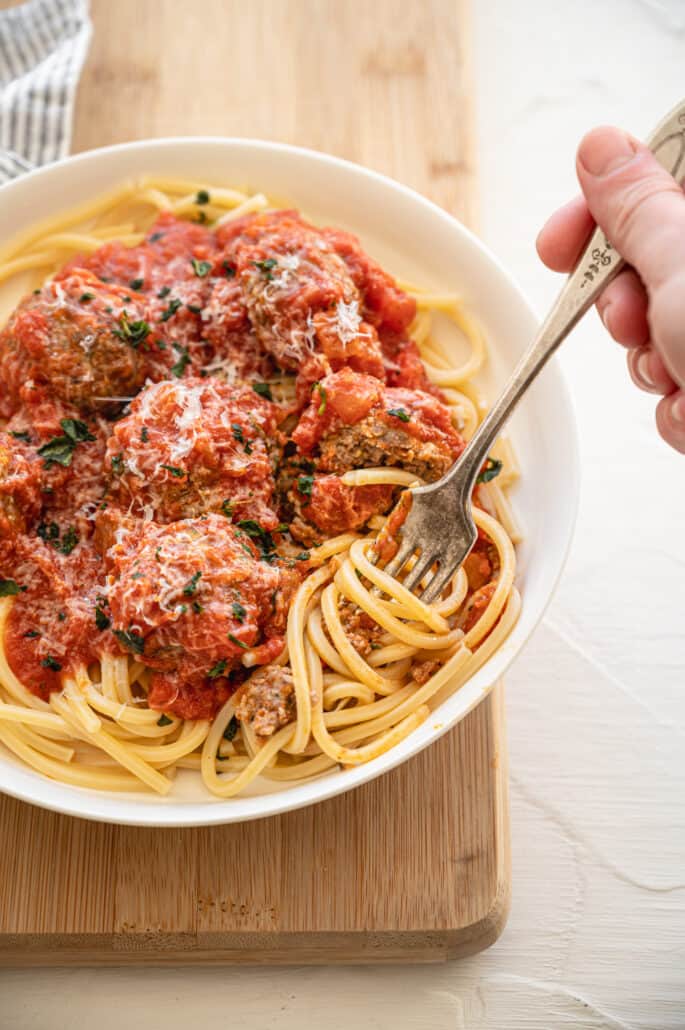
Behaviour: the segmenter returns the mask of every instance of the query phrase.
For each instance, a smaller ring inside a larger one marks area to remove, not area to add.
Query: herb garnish
[[[134,291],[140,291],[144,284],[144,278],[135,278],[129,282],[129,288]]]
[[[148,242],[153,243],[157,242],[163,238],[165,234],[162,232],[156,232],[148,237]]]
[[[323,415],[325,411],[327,403],[327,394],[325,388],[318,382],[314,384],[314,388],[318,393],[320,398],[320,402],[319,406],[317,410],[318,415]]]
[[[124,470],[124,463],[122,454],[118,454],[113,456],[111,460],[111,468],[114,473],[118,475],[123,474]]]
[[[191,359],[189,355],[188,348],[174,342],[173,346],[179,355],[179,357],[175,364],[170,369],[171,373],[176,377],[180,378],[184,372]]]
[[[167,715],[163,713],[157,721],[157,726],[162,727],[172,724],[172,720]]]
[[[232,503],[228,499],[224,499],[221,506],[221,512],[226,518],[231,518],[233,513],[234,507]]]
[[[202,575],[201,571],[196,571],[183,588],[183,594],[187,596],[191,596],[196,593],[198,582]]]
[[[148,442],[149,438],[149,434],[147,426],[142,426],[140,436],[142,442]]]
[[[212,262],[204,260],[199,260],[193,257],[191,260],[191,264],[195,275],[201,278],[206,277],[212,269]]]
[[[182,305],[182,301],[177,298],[171,298],[167,307],[162,313],[159,319],[160,322],[166,322],[177,312]]]
[[[125,649],[137,654],[143,654],[145,641],[143,637],[134,631],[129,629],[128,631],[114,630],[114,634]]]
[[[232,604],[232,609],[234,616],[240,623],[244,622],[246,610],[242,604],[235,600]]]
[[[207,674],[209,679],[214,679],[224,674],[228,663],[226,659],[221,659],[209,670]]]
[[[110,619],[98,604],[95,608],[95,622],[98,630],[103,631],[109,628],[111,624],[111,620]]]
[[[166,470],[170,472],[174,477],[181,478],[186,474],[184,470],[180,468],[173,466],[165,464],[161,464],[159,467]]]
[[[193,304],[191,303],[187,303],[186,306],[188,310],[195,314],[201,314],[203,309],[202,305]]]
[[[27,590],[27,587],[18,585],[14,580],[8,579],[0,579],[0,597],[14,596]]]
[[[160,288],[156,296],[160,299],[165,299],[170,293],[172,289],[168,286],[164,286]]]
[[[264,260],[251,262],[254,267],[261,271],[267,281],[273,281],[272,269],[277,266],[277,260],[273,258],[269,258]]]
[[[227,261],[225,259],[222,263],[222,268],[227,278],[231,278],[235,277],[236,273],[236,268]]]
[[[44,459],[45,467],[49,469],[54,463],[66,467],[70,466],[75,448],[78,443],[95,440],[94,436],[90,433],[85,423],[75,419],[61,419],[60,424],[64,432],[63,435],[54,437],[39,448],[37,453]]]
[[[306,496],[311,496],[314,479],[313,475],[306,475],[304,476],[300,476],[297,481],[297,488],[298,492]]]
[[[31,442],[31,438],[28,431],[10,431],[10,435],[14,438],[29,443]]]
[[[271,533],[264,530],[254,519],[247,519],[238,521],[237,525],[252,539],[254,540],[262,553],[262,557],[266,557],[275,550],[275,545]]]
[[[130,345],[133,349],[137,349],[142,342],[146,339],[150,332],[150,325],[144,320],[140,320],[130,321],[126,310],[124,308],[119,316],[119,328],[113,328],[112,333],[118,338]]]
[[[61,671],[62,666],[52,655],[48,654],[46,658],[41,661],[41,666],[51,670],[57,672]]]
[[[488,483],[499,475],[503,466],[503,461],[489,457],[486,460],[483,470],[478,474],[476,482],[479,483]]]
[[[387,414],[388,414],[397,418],[401,421],[405,423],[410,421],[411,417],[407,411],[403,408],[398,408],[396,409],[388,409]]]
[[[84,292],[79,298],[79,303],[88,303],[94,299],[96,295],[91,292]]]
[[[38,638],[42,635],[36,630],[30,630],[23,634],[24,638],[33,639]]]
[[[269,400],[273,400],[271,389],[269,384],[264,382],[254,382],[252,385],[253,390],[259,395]]]
[[[208,191],[203,189],[197,191],[195,198],[195,203],[199,205],[203,205],[209,203],[210,199],[210,195]]]

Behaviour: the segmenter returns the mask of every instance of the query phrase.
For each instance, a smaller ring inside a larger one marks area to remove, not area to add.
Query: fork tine
[[[419,555],[415,565],[409,572],[403,581],[403,585],[409,590],[412,590],[420,581],[435,561],[435,556],[432,551],[425,554]]]
[[[390,575],[395,576],[413,554],[416,545],[408,539],[403,539],[394,558],[384,566],[384,571]]]
[[[454,561],[446,560],[440,566],[422,594],[420,595],[420,599],[426,603],[431,603],[439,597],[458,567],[459,563]]]

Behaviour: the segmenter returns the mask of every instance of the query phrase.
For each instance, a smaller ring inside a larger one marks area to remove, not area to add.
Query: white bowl
[[[490,343],[490,361],[483,385],[491,398],[536,330],[536,318],[513,280],[481,242],[450,215],[411,190],[379,174],[331,156],[275,143],[237,139],[207,138],[173,138],[120,145],[85,153],[29,174],[0,189],[0,217],[5,241],[26,227],[108,190],[129,176],[156,173],[249,188],[288,202],[318,223],[345,228],[358,234],[367,250],[392,272],[423,285],[458,291],[484,328]],[[250,795],[227,800],[208,798],[197,773],[178,777],[172,797],[97,792],[50,781],[21,764],[2,748],[0,752],[0,790],[23,800],[75,816],[104,821],[139,825],[190,826],[244,821],[272,815],[318,802],[377,777],[417,753],[450,729],[484,697],[522,647],[544,613],[562,569],[571,538],[578,491],[578,463],[575,425],[570,401],[559,367],[552,361],[511,420],[511,433],[523,474],[513,498],[526,538],[518,550],[518,578],[523,603],[520,619],[502,648],[419,728],[385,755],[353,769],[332,772],[300,785],[276,788],[267,781]]]

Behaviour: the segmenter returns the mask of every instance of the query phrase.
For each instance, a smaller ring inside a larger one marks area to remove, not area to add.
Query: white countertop
[[[555,1030],[559,1028],[685,1029],[685,459],[668,450],[653,430],[653,401],[629,384],[621,348],[609,341],[593,313],[563,348],[562,358],[575,398],[580,429],[583,481],[577,534],[563,582],[544,622],[507,678],[513,845],[513,904],[508,927],[495,947],[472,959],[443,966],[364,968],[13,971],[0,974],[0,1028],[46,1030],[204,1027],[355,1030],[392,1027],[401,1030]],[[542,312],[558,285],[557,277],[540,269],[533,240],[547,213],[574,192],[573,151],[583,131],[595,124],[612,121],[645,136],[664,112],[685,94],[685,0],[575,0],[575,4],[537,0],[474,0],[483,234]]]

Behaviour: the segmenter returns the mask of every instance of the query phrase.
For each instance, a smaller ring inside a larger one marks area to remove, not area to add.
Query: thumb
[[[618,128],[602,127],[589,132],[582,140],[577,153],[577,174],[591,213],[623,258],[637,270],[648,289],[656,289],[674,274],[681,274],[685,264],[685,197],[679,185],[659,163],[646,146]]]

